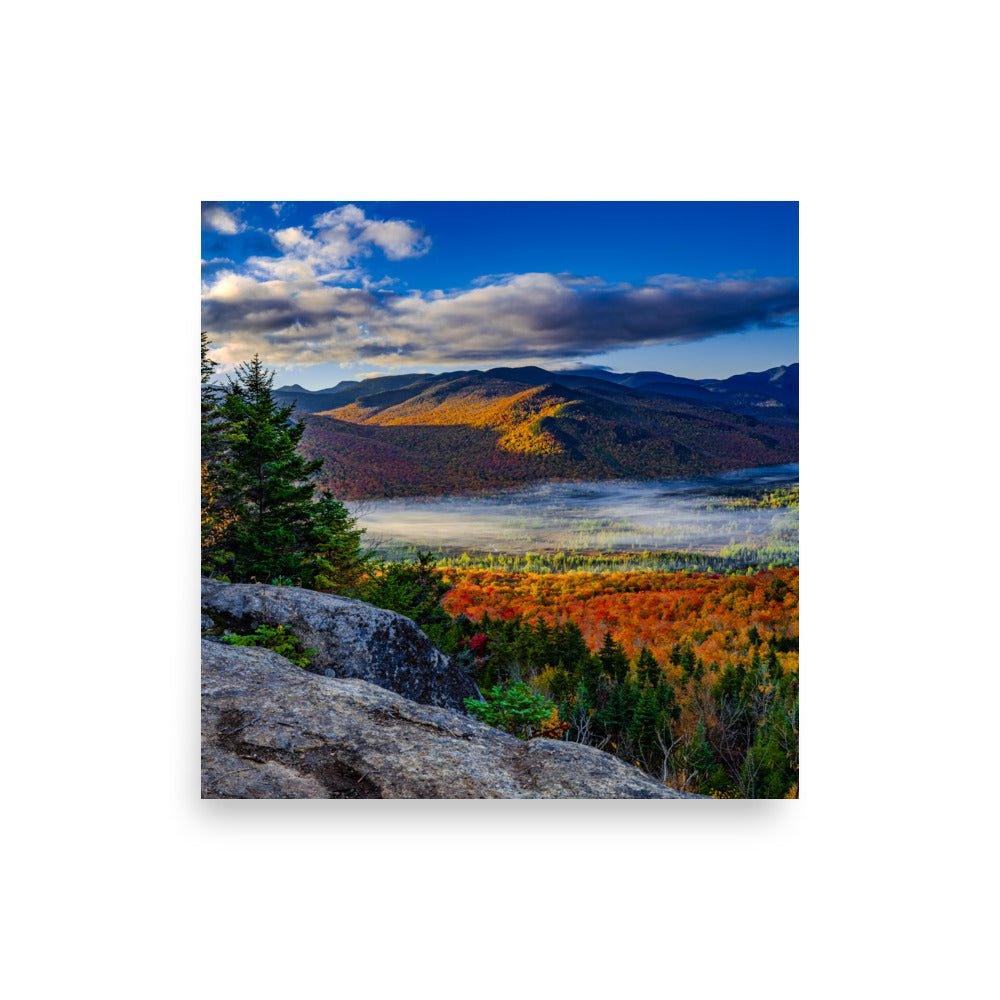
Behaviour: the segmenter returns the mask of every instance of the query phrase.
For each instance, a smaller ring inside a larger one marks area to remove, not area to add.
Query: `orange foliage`
[[[709,667],[721,667],[748,654],[750,629],[755,627],[762,639],[798,637],[798,568],[780,568],[758,572],[750,576],[648,571],[589,573],[581,572],[541,574],[450,568],[441,572],[452,587],[442,602],[451,615],[464,614],[476,621],[487,611],[491,617],[508,618],[518,614],[528,620],[571,621],[578,626],[591,649],[596,651],[607,631],[634,656],[644,644],[663,665],[675,644],[690,643],[697,657]],[[798,670],[798,652],[778,653],[785,670]]]
[[[559,716],[558,709],[553,708],[551,714],[545,719],[540,724],[537,735],[542,737],[554,739],[561,739],[570,728],[569,724],[561,720]]]
[[[462,393],[444,397],[422,394],[394,405],[382,406],[378,400],[367,407],[364,402],[355,402],[333,410],[325,411],[325,415],[349,422],[390,426],[418,425],[423,426],[464,426],[493,429],[501,433],[496,445],[505,451],[527,454],[561,454],[563,450],[552,433],[543,427],[543,421],[547,418],[560,416],[572,403],[550,395],[541,385],[512,393],[510,382],[490,383]]]

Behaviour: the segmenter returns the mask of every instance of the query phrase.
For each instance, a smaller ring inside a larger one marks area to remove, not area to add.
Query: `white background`
[[[996,923],[997,421],[996,37],[986,3],[578,3],[267,4],[245,1],[164,7],[119,3],[21,5],[5,13],[4,296],[4,748],[8,973],[11,997],[437,996],[978,997],[995,988]],[[200,199],[797,199],[801,201],[802,519],[802,799],[791,803],[200,803],[197,784],[196,454],[199,210]]]

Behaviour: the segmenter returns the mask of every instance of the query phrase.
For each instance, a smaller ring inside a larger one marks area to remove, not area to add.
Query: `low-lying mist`
[[[752,469],[688,479],[567,483],[550,482],[488,496],[467,496],[371,501],[358,506],[359,523],[368,530],[368,541],[388,556],[416,546],[442,552],[481,551],[520,553],[543,550],[596,551],[670,550],[715,553],[734,547],[772,551],[787,561],[795,561],[798,547],[798,509],[791,508],[728,507],[725,500],[751,496],[798,482],[798,464]]]

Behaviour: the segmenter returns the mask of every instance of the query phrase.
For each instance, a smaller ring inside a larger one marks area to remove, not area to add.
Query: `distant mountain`
[[[561,372],[532,367],[377,377],[311,392],[295,385],[274,390],[279,401],[293,403],[308,422],[302,447],[313,456],[324,458],[328,485],[349,497],[398,496],[494,489],[546,478],[572,479],[653,478],[797,461],[797,365],[721,380],[690,380],[654,372],[619,374],[596,369]]]
[[[438,375],[416,374],[377,377],[360,381],[343,381],[328,389],[307,390],[298,385],[282,387],[274,391],[283,402],[292,402],[304,413],[318,412],[382,392],[448,381],[461,376],[495,378],[532,385],[556,383],[569,387],[591,385],[595,382],[608,382],[642,393],[689,401],[758,417],[765,421],[796,423],[798,416],[798,362],[760,372],[750,372],[723,379],[692,379],[658,372],[614,373],[601,368],[586,368],[563,371],[548,371],[539,367],[496,368],[485,371],[457,371]]]
[[[345,380],[338,383],[333,387],[317,390],[309,390],[297,383],[279,387],[273,391],[276,393],[288,393],[319,394],[336,392],[360,384],[357,380]]]
[[[701,380],[701,384],[712,393],[721,395],[729,406],[736,408],[776,408],[788,415],[798,416],[799,382],[799,364],[794,364],[772,368],[762,372],[751,372],[732,376],[723,380]]]
[[[689,399],[732,410],[759,416],[763,419],[781,419],[798,420],[798,362],[790,365],[772,368],[762,372],[750,372],[723,379],[690,379],[657,372],[645,372],[618,374],[596,369],[588,370],[588,374],[632,388],[674,398]]]
[[[380,392],[392,387],[405,385],[420,379],[433,378],[429,375],[410,375],[378,377],[361,381],[343,381],[332,387],[318,390],[307,390],[298,385],[286,386],[274,390],[273,395],[283,403],[293,403],[301,413],[313,413],[341,405],[345,400],[351,401],[361,394]]]

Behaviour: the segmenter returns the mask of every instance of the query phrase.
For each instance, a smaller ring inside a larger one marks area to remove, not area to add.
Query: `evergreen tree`
[[[698,721],[694,732],[685,749],[684,756],[684,766],[694,790],[704,794],[717,794],[727,791],[731,787],[710,743],[705,723],[703,719]]]
[[[602,660],[598,655],[587,654],[577,665],[577,672],[581,686],[587,691],[589,703],[596,705],[603,704],[608,687]]]
[[[574,683],[571,674],[563,667],[557,667],[554,671],[549,683],[549,689],[552,696],[556,703],[562,706],[568,702],[572,693],[574,687]]]
[[[216,559],[228,579],[246,581],[310,583],[314,568],[312,560],[316,529],[313,478],[323,463],[308,460],[296,450],[304,430],[304,423],[291,421],[292,406],[276,406],[271,391],[274,376],[255,354],[252,360],[238,366],[227,387],[220,413],[224,427],[226,450],[218,466],[222,502],[233,518],[226,526]]]
[[[635,668],[636,675],[640,683],[648,687],[656,687],[665,681],[663,672],[658,662],[649,651],[647,647],[643,646],[636,661]]]
[[[404,563],[390,563],[382,566],[367,579],[359,594],[362,599],[377,606],[395,611],[413,620],[440,650],[450,654],[455,652],[461,636],[461,629],[456,630],[454,621],[439,602],[449,588],[435,571],[433,558],[430,553],[418,552],[416,562]],[[488,616],[484,616],[479,628],[486,632],[489,624]],[[490,676],[487,686],[497,683],[498,676]]]
[[[216,454],[222,447],[222,439],[220,419],[220,387],[212,383],[212,378],[219,364],[207,354],[211,345],[206,332],[202,331],[200,341],[201,423],[201,452],[203,458]]]
[[[740,770],[740,791],[745,797],[764,798],[783,798],[798,782],[798,768],[797,749],[798,741],[797,720],[798,708],[797,699],[790,706],[781,701],[772,702],[757,728],[753,744],[747,752]]]
[[[555,627],[552,637],[552,662],[557,665],[561,665],[571,671],[577,665],[590,658],[589,649],[578,626],[570,621]]]
[[[672,746],[672,727],[681,714],[673,689],[664,679],[656,685],[646,687],[641,693],[632,716],[629,733],[635,753],[641,764],[648,772],[665,777],[668,764],[667,756]]]
[[[598,654],[603,669],[606,675],[615,682],[619,684],[623,683],[627,678],[629,665],[624,649],[620,644],[613,640],[609,632],[606,631],[601,649]]]
[[[597,720],[600,732],[607,738],[609,750],[630,761],[634,760],[634,752],[630,736],[636,708],[640,699],[640,687],[627,679],[610,688],[604,705],[599,712]]]
[[[204,330],[201,334],[201,463],[200,467],[202,571],[205,575],[211,575],[217,568],[217,558],[220,552],[220,546],[227,519],[222,499],[219,478],[219,466],[225,447],[220,410],[220,389],[211,380],[218,363],[207,355],[210,344]]]
[[[312,508],[311,554],[308,561],[307,572],[311,584],[315,589],[340,592],[354,592],[358,587],[372,555],[363,551],[361,543],[363,529],[357,528],[357,522],[344,505],[325,490]]]

